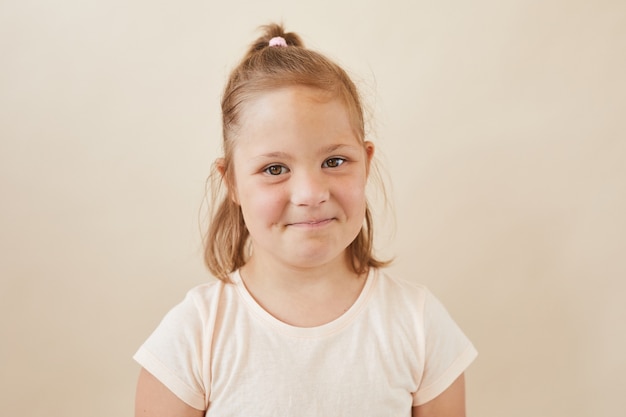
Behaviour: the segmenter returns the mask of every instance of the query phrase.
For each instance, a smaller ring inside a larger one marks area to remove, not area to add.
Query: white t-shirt
[[[244,285],[238,272],[231,274],[232,284],[219,281],[198,286],[190,291],[182,302],[171,310],[134,356],[135,360],[185,402],[196,409],[207,409],[206,415],[223,417],[286,416],[410,416],[412,406],[424,404],[442,393],[473,361],[478,353],[437,299],[425,287],[392,278],[374,268],[369,274],[360,296],[348,311],[332,322],[313,328],[294,327],[276,319],[257,304]]]

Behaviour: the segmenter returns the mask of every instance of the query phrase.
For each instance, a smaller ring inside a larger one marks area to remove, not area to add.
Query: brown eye
[[[324,162],[323,167],[334,168],[338,167],[344,163],[346,159],[338,157],[334,157],[328,159]]]
[[[280,175],[287,172],[287,168],[283,166],[279,165],[271,165],[264,170],[264,172],[270,175],[275,176]]]

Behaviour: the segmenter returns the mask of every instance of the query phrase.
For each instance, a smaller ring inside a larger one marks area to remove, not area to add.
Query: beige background
[[[468,372],[468,411],[472,416],[623,416],[626,405],[626,280],[626,3],[621,0],[475,1],[229,1],[67,0],[63,2],[5,0],[0,3],[0,332],[0,414],[4,416],[131,416],[137,367],[130,356],[166,312],[192,286],[209,279],[202,265],[198,215],[210,162],[218,155],[220,139],[218,104],[226,74],[243,53],[259,24],[282,19],[312,46],[337,59],[355,74],[373,110],[372,134],[389,181],[397,225],[394,237],[389,214],[379,214],[380,247],[397,258],[392,273],[430,285],[479,348],[480,356]]]

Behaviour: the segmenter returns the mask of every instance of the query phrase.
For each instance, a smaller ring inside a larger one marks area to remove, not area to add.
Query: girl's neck
[[[278,291],[299,291],[317,287],[331,286],[342,286],[345,282],[352,281],[358,277],[351,267],[347,258],[343,255],[331,262],[313,267],[301,267],[283,263],[269,257],[257,257],[253,255],[241,269],[242,276],[248,281],[271,287]]]
[[[327,323],[341,316],[356,300],[360,294],[366,279],[352,271],[345,259],[339,259],[333,263],[312,268],[297,268],[287,265],[279,265],[264,259],[256,259],[252,257],[247,264],[241,268],[240,273],[246,287],[255,300],[269,313],[278,319],[289,324],[300,327],[312,327]]]

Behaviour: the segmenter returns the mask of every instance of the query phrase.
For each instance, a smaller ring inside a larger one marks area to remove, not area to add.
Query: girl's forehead
[[[289,136],[295,134],[334,134],[345,131],[352,131],[357,137],[361,137],[358,121],[350,107],[340,95],[315,88],[300,86],[291,86],[267,91],[257,94],[241,103],[237,126],[233,132],[237,137],[237,142],[252,137],[258,138],[262,136]]]
[[[256,174],[261,169],[271,164],[283,164],[291,168],[316,165],[331,157],[343,157],[354,162],[364,162],[370,159],[372,149],[353,126],[349,113],[341,100],[311,101],[307,96],[305,100],[291,100],[298,97],[288,91],[285,96],[276,96],[278,100],[258,100],[255,107],[232,140],[229,156],[233,163],[233,172]]]
[[[333,102],[337,105],[347,108],[347,104],[342,100],[339,95],[332,92],[313,87],[298,85],[289,85],[260,91],[250,96],[241,103],[242,107],[242,117],[265,109],[270,110],[274,107],[284,105],[292,107],[299,104],[306,105],[324,105]]]

